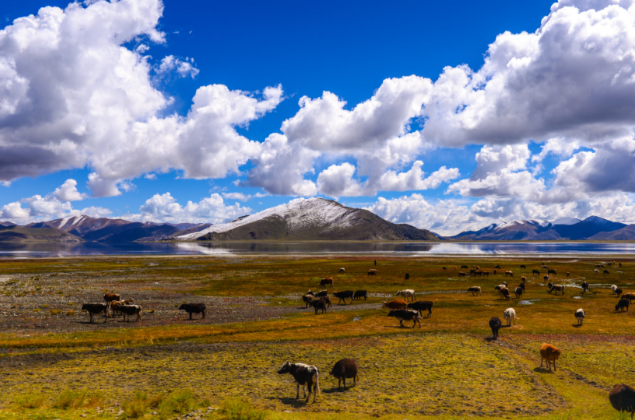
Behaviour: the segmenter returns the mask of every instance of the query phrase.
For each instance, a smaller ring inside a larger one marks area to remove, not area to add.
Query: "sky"
[[[635,160],[635,0],[486,1],[340,1],[305,2],[129,0],[71,2],[60,0],[25,0],[3,5],[0,14],[0,219],[22,224],[80,214],[158,222],[220,223],[301,197],[320,197],[367,209],[395,223],[406,223],[446,235],[513,220],[596,216],[634,224]]]

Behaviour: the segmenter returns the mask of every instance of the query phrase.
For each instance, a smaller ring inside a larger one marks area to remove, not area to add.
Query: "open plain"
[[[91,257],[64,259],[0,260],[0,374],[4,391],[0,396],[0,418],[30,419],[215,418],[329,419],[408,418],[620,419],[629,417],[612,409],[607,394],[616,383],[635,384],[635,312],[615,312],[618,300],[609,287],[615,283],[626,293],[635,291],[635,259],[616,259],[582,258],[376,258],[366,258],[260,257],[222,258],[180,257]],[[416,299],[433,301],[432,315],[421,320],[421,328],[404,328],[380,306],[402,289],[415,289]],[[82,302],[100,303],[105,292],[116,292],[142,306],[141,322],[95,316],[95,324],[88,323],[88,314],[81,311]],[[296,388],[290,376],[275,373],[286,360],[318,366],[321,392],[315,404],[294,399]],[[309,289],[317,292],[323,276],[333,278],[333,307],[318,316],[300,300]],[[334,363],[342,357],[356,358],[360,364],[359,382],[340,391],[329,373]],[[501,328],[500,339],[494,341],[487,322],[493,315],[503,319],[503,310],[513,306],[519,319],[514,326]],[[540,367],[539,347],[545,341],[563,350],[555,372]],[[512,292],[523,276],[527,277],[525,295],[503,300],[494,287],[506,280]],[[339,305],[334,290],[368,290],[369,299]],[[207,304],[205,320],[196,314],[192,320],[177,307],[184,302]],[[565,295],[548,294],[542,263],[557,272],[550,280],[565,287]],[[460,266],[479,266],[491,275],[459,277]],[[573,313],[582,307],[587,315],[580,328]],[[480,297],[466,292],[471,285],[483,288]],[[591,287],[586,293],[579,287],[585,279]],[[609,274],[594,271],[601,262]],[[378,270],[376,277],[366,274],[373,268]],[[504,277],[505,270],[513,270],[513,277]]]

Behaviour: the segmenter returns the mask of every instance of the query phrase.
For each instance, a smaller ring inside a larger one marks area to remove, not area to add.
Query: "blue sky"
[[[628,54],[635,31],[629,0],[570,0],[552,1],[344,2],[301,2],[126,0],[69,5],[67,1],[29,0],[2,6],[3,30],[0,42],[0,91],[7,100],[0,107],[0,190],[0,219],[23,223],[81,213],[138,220],[218,222],[289,201],[295,197],[322,196],[356,207],[366,207],[387,219],[447,233],[511,219],[600,216],[635,223],[632,208],[633,174],[627,169],[615,180],[613,161],[620,168],[632,168],[634,107]],[[83,27],[94,18],[101,23]]]

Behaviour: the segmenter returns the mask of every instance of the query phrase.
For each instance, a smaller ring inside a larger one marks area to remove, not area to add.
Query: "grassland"
[[[378,276],[366,275],[374,260],[366,258],[119,258],[0,260],[0,376],[5,387],[0,399],[0,418],[66,419],[95,418],[173,418],[191,413],[190,418],[242,418],[257,418],[260,414],[272,419],[355,418],[413,418],[621,419],[608,403],[607,394],[615,383],[635,384],[635,312],[616,313],[609,285],[617,284],[626,292],[635,291],[635,260],[621,259],[622,267],[608,267],[609,275],[594,273],[598,259],[521,260],[472,258],[452,259],[380,258],[377,262]],[[87,315],[79,310],[83,301],[99,301],[104,291],[116,291],[135,298],[145,309],[142,323],[109,320],[105,323],[87,324]],[[401,328],[380,306],[403,288],[416,289],[418,299],[434,301],[433,316],[422,320],[422,328]],[[334,277],[334,290],[368,289],[370,299],[350,305],[335,305],[324,315],[316,315],[302,304],[299,297],[309,289],[317,290],[321,277]],[[308,362],[320,367],[322,394],[315,405],[297,401],[290,377],[276,375],[277,368],[286,360]],[[355,357],[361,365],[360,383],[341,392],[327,372],[340,357]],[[509,286],[517,286],[522,275],[527,276],[527,292],[522,298],[504,302],[494,291],[505,269],[515,271]],[[564,350],[556,373],[539,368],[538,347],[547,341]],[[503,328],[500,340],[492,341],[487,321],[512,306],[520,319],[514,326]],[[564,297],[548,294],[541,275],[531,277],[531,270],[544,263],[559,273],[551,279],[566,286]],[[205,320],[190,321],[174,307],[182,302],[204,301],[211,308]],[[453,267],[478,265],[492,273],[496,264],[502,265],[496,276],[459,278]],[[582,328],[575,325],[574,311],[584,307],[587,317]],[[474,284],[483,287],[483,295],[474,297],[465,291]],[[592,290],[585,294],[578,286],[587,279]]]

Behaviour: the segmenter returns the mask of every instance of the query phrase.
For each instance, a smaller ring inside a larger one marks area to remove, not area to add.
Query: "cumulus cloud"
[[[270,194],[258,193],[252,195],[250,194],[246,194],[238,192],[232,192],[230,193],[221,193],[222,197],[226,199],[236,200],[245,202],[253,198],[259,198],[263,197],[268,196]]]
[[[156,194],[145,202],[140,208],[140,213],[136,214],[123,216],[123,218],[134,221],[146,221],[170,223],[179,223],[183,222],[198,223],[210,223],[215,224],[225,222],[253,212],[249,207],[243,207],[237,203],[233,205],[227,205],[224,201],[222,196],[216,193],[199,201],[198,203],[190,201],[184,206],[178,203],[174,197],[168,192],[163,194]]]
[[[25,224],[37,221],[46,221],[58,218],[67,217],[81,214],[85,214],[94,217],[102,217],[112,214],[110,210],[100,207],[93,206],[82,209],[74,209],[70,201],[78,201],[87,197],[83,194],[79,193],[76,188],[77,183],[74,179],[69,179],[61,186],[55,189],[53,193],[45,196],[37,195],[23,199],[19,201],[8,203],[0,208],[0,220],[8,220],[18,224]]]
[[[34,176],[63,169],[90,166],[96,175],[90,182],[94,196],[110,196],[120,194],[121,182],[151,172],[181,171],[184,178],[222,178],[259,154],[260,144],[238,134],[235,128],[249,123],[275,108],[282,99],[281,86],[265,88],[259,95],[215,85],[199,87],[187,116],[172,115],[162,118],[161,113],[173,101],[153,86],[153,67],[150,57],[143,55],[148,46],[130,50],[125,45],[134,38],[156,43],[164,42],[163,34],[156,29],[164,8],[160,0],[120,0],[111,2],[72,3],[64,10],[54,7],[41,8],[38,14],[18,19],[0,32],[0,181],[8,181],[25,176]],[[167,56],[158,67],[157,73],[172,71],[182,76],[195,76],[198,71],[189,60]]]

